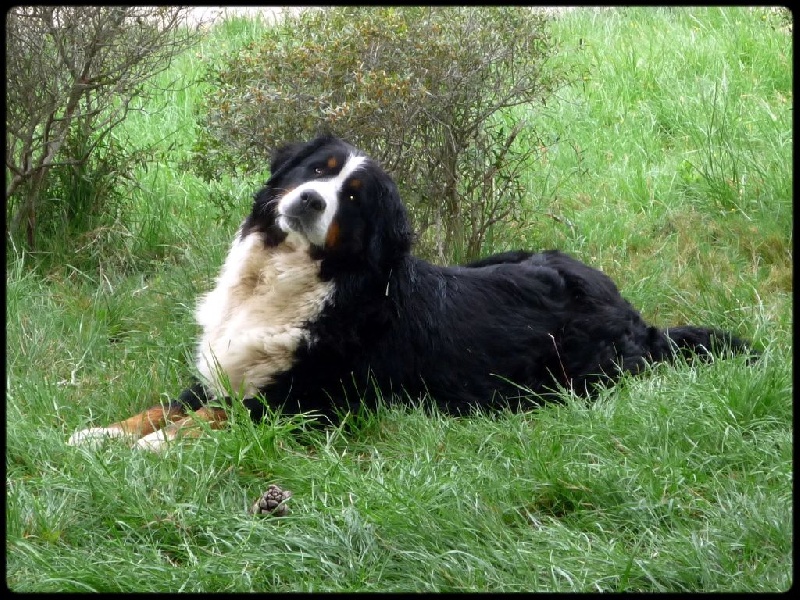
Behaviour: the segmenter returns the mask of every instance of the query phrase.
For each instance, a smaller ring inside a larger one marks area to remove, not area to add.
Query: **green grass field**
[[[754,340],[764,355],[753,367],[736,358],[703,366],[656,367],[644,376],[625,380],[590,404],[572,399],[525,414],[499,413],[458,419],[399,407],[357,417],[344,429],[311,429],[299,418],[280,417],[255,426],[236,410],[232,428],[176,445],[162,456],[132,450],[119,440],[94,450],[64,443],[76,428],[110,423],[178,393],[192,375],[195,297],[210,286],[259,181],[235,177],[207,184],[192,174],[188,161],[203,83],[162,96],[129,119],[124,130],[136,144],[172,145],[160,167],[141,170],[123,235],[106,244],[98,235],[73,254],[43,258],[10,248],[7,261],[6,466],[6,584],[14,591],[192,591],[783,591],[793,585],[792,285],[793,45],[787,23],[776,12],[739,8],[685,9],[623,8],[562,12],[551,29],[580,78],[537,110],[519,109],[550,143],[529,183],[533,226],[497,235],[493,248],[559,248],[605,270],[650,322],[663,326],[685,323],[722,327]],[[256,34],[261,26],[238,18],[212,29],[204,43],[178,61],[165,77],[192,81],[220,49]],[[293,491],[286,517],[252,517],[246,510],[271,482]]]

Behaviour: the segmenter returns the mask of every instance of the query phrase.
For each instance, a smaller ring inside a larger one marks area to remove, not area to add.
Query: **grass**
[[[6,473],[6,585],[16,591],[724,591],[759,592],[787,590],[793,583],[792,410],[792,40],[775,12],[739,8],[675,9],[622,8],[609,10],[580,9],[559,15],[551,29],[581,78],[542,108],[526,115],[551,142],[529,184],[534,225],[497,238],[493,249],[558,247],[600,267],[617,280],[623,292],[653,322],[663,326],[685,322],[723,327],[752,338],[765,354],[753,367],[736,358],[703,366],[657,367],[643,377],[627,379],[590,404],[571,399],[527,414],[489,414],[460,419],[398,407],[355,417],[343,429],[312,429],[301,419],[277,415],[257,426],[236,411],[232,428],[154,456],[112,441],[97,451],[66,446],[65,440],[77,428],[111,422],[176,394],[192,373],[194,297],[209,288],[257,182],[237,178],[206,184],[192,174],[187,162],[201,81],[132,116],[125,129],[134,142],[172,144],[162,167],[141,172],[125,235],[93,253],[50,257],[46,262],[11,248],[7,262]],[[185,56],[164,76],[193,81],[204,60],[212,60],[217,49],[257,34],[259,25],[237,18],[213,30],[201,48]],[[273,482],[293,491],[288,517],[252,518],[245,509]]]

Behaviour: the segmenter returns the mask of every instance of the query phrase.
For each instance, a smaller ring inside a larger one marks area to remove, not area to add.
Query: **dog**
[[[159,450],[180,434],[194,436],[202,431],[198,421],[220,429],[227,419],[226,405],[240,399],[254,420],[262,419],[268,406],[290,413],[313,413],[330,422],[384,400],[407,402],[430,398],[444,413],[460,415],[479,409],[534,407],[567,391],[586,397],[626,373],[639,374],[652,363],[751,352],[749,343],[725,331],[688,325],[664,329],[647,324],[604,273],[558,251],[501,253],[461,266],[437,266],[412,255],[412,227],[395,183],[377,162],[338,137],[323,135],[310,141],[282,146],[272,156],[269,181],[255,194],[251,211],[238,230],[213,290],[200,299],[195,315],[202,331],[197,346],[197,380],[173,401],[111,425],[75,432],[68,443],[78,444],[110,436],[130,436],[140,448]]]

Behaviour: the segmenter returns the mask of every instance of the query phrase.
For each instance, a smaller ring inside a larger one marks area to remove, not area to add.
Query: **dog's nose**
[[[321,212],[325,210],[326,204],[322,196],[318,193],[312,190],[306,190],[301,193],[300,198],[301,206],[305,209]]]

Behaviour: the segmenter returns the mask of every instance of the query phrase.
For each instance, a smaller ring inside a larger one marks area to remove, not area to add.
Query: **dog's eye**
[[[324,169],[321,167],[317,167],[314,169],[315,175],[320,176],[324,174]]]

